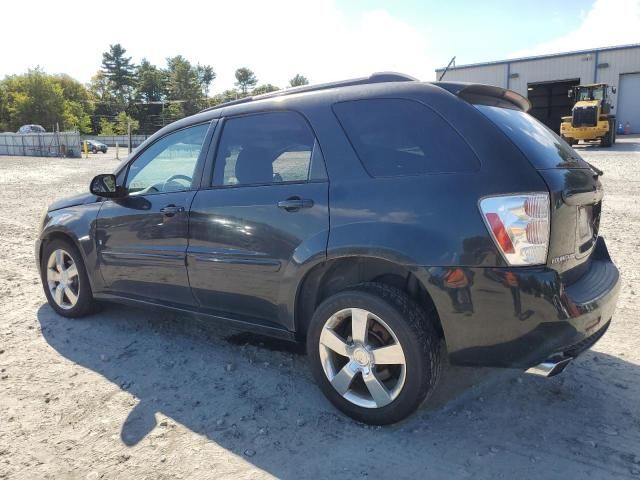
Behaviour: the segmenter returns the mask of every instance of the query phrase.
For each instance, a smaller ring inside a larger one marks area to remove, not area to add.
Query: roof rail
[[[367,77],[339,81],[312,85],[299,86],[253,96],[246,97],[239,99],[219,104],[202,110],[204,112],[238,104],[246,103],[259,100],[290,95],[300,93],[330,89],[333,88],[349,86],[391,82],[418,81],[418,79],[405,74],[393,72],[376,72]]]

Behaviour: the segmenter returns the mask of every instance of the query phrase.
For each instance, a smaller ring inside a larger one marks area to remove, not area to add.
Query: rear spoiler
[[[532,105],[528,99],[514,91],[495,86],[490,85],[461,82],[432,82],[436,85],[473,104],[477,104],[502,107],[503,108],[517,109],[526,112],[530,110]]]

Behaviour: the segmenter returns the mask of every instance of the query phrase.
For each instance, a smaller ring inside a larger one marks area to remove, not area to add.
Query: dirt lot
[[[0,157],[0,324],[0,478],[258,478],[270,476],[289,478],[596,478],[640,478],[640,261],[640,144],[625,139],[610,150],[578,146],[587,159],[604,170],[605,198],[602,231],[622,272],[624,285],[614,323],[604,339],[556,378],[543,379],[508,370],[448,369],[441,393],[406,422],[388,428],[372,428],[357,424],[336,412],[313,384],[302,356],[295,349],[230,332],[182,318],[112,305],[90,318],[75,321],[60,318],[46,305],[34,264],[33,245],[38,221],[50,200],[86,189],[92,175],[112,170],[118,162],[100,154],[75,160]]]

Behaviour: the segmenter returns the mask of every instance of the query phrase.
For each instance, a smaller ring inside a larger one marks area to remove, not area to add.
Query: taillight
[[[490,233],[492,237],[508,264],[513,265],[534,265],[546,263],[549,239],[550,212],[549,193],[532,193],[487,197],[480,200],[480,208]]]

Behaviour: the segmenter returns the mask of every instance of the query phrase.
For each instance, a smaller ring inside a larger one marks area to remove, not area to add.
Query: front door
[[[187,257],[190,280],[194,295],[200,306],[217,314],[278,327],[289,327],[283,306],[288,295],[295,295],[295,286],[291,274],[299,264],[314,255],[325,256],[329,226],[328,203],[328,185],[321,151],[305,119],[296,112],[272,112],[228,119],[224,122],[215,160],[214,174],[210,186],[197,192],[192,205],[190,220],[190,240]]]
[[[191,305],[195,303],[190,291],[185,261],[188,238],[188,220],[189,208],[195,194],[194,186],[201,180],[195,177],[198,163],[203,161],[203,147],[209,123],[185,128],[171,133],[153,143],[134,159],[129,166],[124,185],[129,194],[124,198],[105,201],[99,213],[96,229],[96,239],[100,270],[108,289],[113,293],[138,299],[158,301],[176,305]]]

